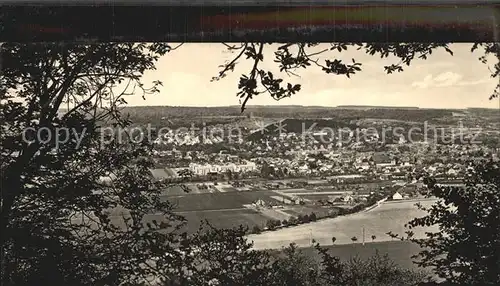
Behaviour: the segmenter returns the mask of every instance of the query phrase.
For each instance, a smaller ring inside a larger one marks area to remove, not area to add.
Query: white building
[[[396,192],[392,197],[393,200],[402,200],[403,198],[403,196],[398,192]]]
[[[243,164],[236,164],[232,163],[223,165],[205,164],[203,165],[194,163],[190,164],[189,168],[194,174],[199,175],[206,175],[210,173],[223,173],[229,171],[238,173],[241,172],[249,172],[257,170],[257,165],[253,162],[247,161]]]

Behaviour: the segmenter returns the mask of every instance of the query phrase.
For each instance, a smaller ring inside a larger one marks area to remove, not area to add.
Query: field
[[[326,188],[308,189],[302,188],[300,189],[285,189],[279,190],[279,192],[293,195],[295,194],[299,195],[308,194],[313,194],[330,193],[342,195],[346,193],[351,193],[352,191],[347,189],[345,190],[338,189]]]
[[[244,225],[251,228],[256,225],[262,228],[270,218],[257,211],[250,209],[241,208],[241,209],[209,210],[187,211],[175,212],[179,215],[183,216],[187,221],[186,225],[182,230],[191,233],[196,232],[203,221],[207,220],[212,226],[219,228],[230,228],[237,227],[240,225]],[[159,222],[165,220],[162,214],[151,214],[144,217],[144,223],[155,220]],[[112,222],[119,227],[126,227],[120,215],[116,215],[111,217]],[[75,222],[79,222],[77,219]]]
[[[191,190],[189,193],[185,193],[180,187],[172,187],[168,189],[160,199],[174,203],[174,212],[186,218],[187,220],[187,226],[185,230],[191,233],[196,231],[200,225],[202,221],[207,220],[214,226],[220,228],[231,228],[236,227],[242,224],[251,227],[256,225],[263,227],[271,217],[265,215],[255,210],[249,209],[244,206],[251,204],[257,200],[262,199],[266,201],[275,201],[271,197],[277,194],[271,191],[225,192],[219,192],[207,193],[209,190],[199,190],[194,186],[190,186]],[[111,218],[113,222],[119,226],[123,226],[122,215],[123,211],[119,208],[111,210]],[[154,220],[161,221],[164,217],[159,214],[150,214],[145,217],[145,222]],[[286,218],[286,214],[282,213],[281,217]]]
[[[321,194],[309,194],[307,195],[300,195],[300,198],[314,202],[320,200],[327,200],[331,198],[332,197],[340,197],[340,195]]]
[[[365,241],[371,241],[371,235],[376,235],[376,241],[391,241],[392,239],[386,233],[390,231],[402,235],[406,231],[405,224],[413,218],[422,216],[426,213],[419,210],[414,206],[415,202],[401,202],[397,203],[387,203],[367,212],[358,213],[351,215],[328,219],[318,221],[293,227],[285,228],[270,232],[266,232],[256,235],[248,235],[249,240],[254,241],[254,247],[257,249],[278,249],[293,242],[301,246],[309,246],[312,238],[324,245],[332,245],[331,237],[336,237],[336,244],[352,244],[351,237],[356,236],[361,243],[364,228],[365,232]],[[416,238],[425,238],[424,231],[436,231],[435,226],[427,229],[413,229]],[[422,205],[430,205],[433,201],[422,201]]]
[[[421,268],[416,265],[411,257],[417,254],[423,249],[415,243],[398,241],[387,241],[383,242],[370,242],[363,245],[363,243],[323,246],[328,249],[330,254],[340,258],[343,261],[347,261],[353,258],[358,258],[365,260],[371,257],[377,253],[380,255],[386,255],[393,261],[396,266],[406,269],[410,269],[416,271],[425,271],[437,280],[437,277],[431,272],[432,268]],[[318,262],[320,262],[321,258],[313,248],[309,247],[300,249],[304,254]]]
[[[364,260],[376,254],[377,252],[381,255],[387,255],[397,266],[408,269],[421,270],[412,261],[411,256],[416,254],[423,249],[418,246],[419,245],[410,242],[394,241],[389,241],[385,242],[369,242],[364,245],[360,243],[353,244],[322,246],[328,249],[330,254],[334,256],[339,257],[342,261],[346,261],[356,257]],[[318,254],[316,250],[311,247],[304,247],[299,249],[302,253],[320,263],[321,258]]]
[[[165,196],[180,196],[192,194],[209,193],[214,191],[208,189],[206,190],[202,190],[197,188],[195,184],[190,184],[186,186],[189,188],[189,192],[185,192],[180,186],[174,186],[170,187],[163,191],[162,195]]]
[[[236,188],[232,187],[224,187],[220,188],[217,188],[220,190],[224,192],[238,192],[238,190]]]
[[[189,234],[195,232],[201,224],[201,221],[207,220],[212,226],[219,228],[232,228],[241,225],[246,225],[251,228],[255,225],[263,227],[269,218],[258,212],[250,209],[242,209],[238,210],[231,210],[209,211],[180,212],[179,214],[187,219],[188,223],[185,229]]]
[[[182,212],[183,211],[191,211],[214,210],[235,209],[244,208],[244,204],[250,204],[259,199],[268,200],[275,200],[270,197],[276,195],[276,193],[269,191],[250,191],[248,192],[229,192],[215,193],[193,194],[188,194],[180,196],[164,196],[162,198],[176,204],[176,211]]]
[[[283,212],[284,212],[292,216],[305,215],[309,215],[314,212],[318,217],[321,216],[326,216],[331,210],[332,209],[318,207],[298,206],[293,206],[283,210]]]
[[[350,184],[340,185],[336,185],[328,187],[322,186],[324,187],[318,187],[309,189],[309,188],[282,189],[278,191],[286,193],[302,195],[319,194],[323,193],[328,194],[328,193],[335,194],[343,195],[347,193],[355,192],[359,194],[364,194],[366,195],[373,191],[380,189],[380,187],[385,186],[393,184],[389,182],[375,182],[373,183]]]

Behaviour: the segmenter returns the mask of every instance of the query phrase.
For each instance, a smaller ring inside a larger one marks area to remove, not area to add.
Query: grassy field
[[[319,188],[311,189],[302,188],[298,189],[283,189],[279,191],[283,193],[288,193],[293,194],[298,193],[302,194],[303,193],[314,193],[333,192],[338,193],[341,195],[347,192],[350,192],[350,190],[346,190],[330,188]]]
[[[310,194],[308,195],[300,195],[301,198],[309,200],[315,202],[313,201],[323,200],[327,200],[331,198],[332,197],[339,197],[334,195],[318,194]]]
[[[377,252],[381,255],[387,255],[397,265],[402,268],[418,270],[422,270],[415,265],[410,257],[422,250],[419,246],[411,242],[393,241],[389,241],[385,242],[371,242],[364,245],[360,243],[345,245],[337,245],[323,246],[328,249],[331,255],[339,257],[341,260],[346,261],[356,257],[364,260],[376,254]],[[316,250],[311,247],[303,247],[299,249],[307,256],[319,262],[321,258],[318,254]]]
[[[356,236],[358,241],[362,241],[363,229],[365,230],[365,241],[371,241],[371,235],[376,235],[376,241],[389,241],[393,240],[386,233],[390,231],[402,235],[407,229],[403,226],[413,218],[422,216],[426,214],[414,206],[415,202],[401,202],[384,204],[370,211],[358,213],[351,215],[328,219],[269,232],[265,232],[258,235],[250,235],[249,239],[255,243],[254,247],[258,249],[278,249],[293,242],[301,246],[307,246],[311,244],[311,237],[323,245],[332,245],[331,238],[336,236],[336,244],[352,244],[351,237]],[[415,234],[415,238],[425,238],[425,231],[437,231],[435,227],[427,228],[416,228],[412,230]],[[433,203],[431,201],[422,201],[422,204],[427,206]]]
[[[191,233],[196,232],[203,221],[208,220],[211,225],[218,228],[233,228],[242,225],[247,226],[251,228],[256,225],[262,228],[270,218],[259,212],[251,209],[228,209],[224,210],[195,211],[175,212],[184,217],[188,221],[182,230]],[[144,223],[151,223],[155,220],[159,222],[164,221],[163,215],[159,214],[149,214],[144,217]],[[114,216],[110,218],[115,226],[125,227],[123,220],[120,216]],[[75,222],[79,222],[77,219]]]
[[[190,233],[196,232],[201,224],[201,221],[208,220],[211,225],[218,228],[230,228],[237,227],[240,225],[245,225],[251,228],[256,225],[263,227],[269,218],[258,212],[250,209],[244,209],[240,210],[232,210],[210,211],[183,212],[178,213],[186,218],[188,222],[186,227],[184,230]]]
[[[188,184],[190,185],[186,185],[190,191],[186,192],[179,186],[172,186],[163,191],[162,194],[164,196],[182,196],[196,194],[210,193],[210,190],[206,189],[201,189],[197,188],[195,184]]]
[[[247,192],[225,192],[219,193],[191,194],[180,196],[170,197],[172,196],[166,196],[162,198],[177,205],[176,211],[191,211],[214,210],[232,209],[243,208],[243,204],[250,204],[258,199],[275,200],[270,197],[276,195],[276,193],[271,191],[251,191]]]

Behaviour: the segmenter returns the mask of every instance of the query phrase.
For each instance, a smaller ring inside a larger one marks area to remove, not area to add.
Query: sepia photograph
[[[216,285],[295,286],[370,285],[395,286],[428,285],[500,285],[500,68],[499,43],[230,43],[99,42],[91,43],[3,43],[0,47],[0,121],[2,285]]]

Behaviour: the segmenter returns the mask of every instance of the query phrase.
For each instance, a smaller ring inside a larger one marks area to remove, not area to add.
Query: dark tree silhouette
[[[498,162],[487,162],[469,167],[464,188],[456,187],[442,187],[436,184],[435,179],[427,179],[426,183],[430,190],[430,195],[441,199],[429,208],[419,207],[427,211],[427,215],[423,217],[414,219],[408,223],[410,228],[437,224],[440,228],[440,232],[428,234],[426,240],[419,240],[412,238],[412,231],[406,232],[410,239],[426,249],[418,255],[419,260],[418,265],[425,267],[435,267],[436,273],[447,281],[456,285],[500,285],[500,238],[500,170]]]
[[[2,71],[0,78],[1,125],[0,148],[2,198],[1,211],[2,285],[42,284],[46,283],[74,285],[135,283],[154,273],[161,275],[149,259],[156,256],[166,270],[173,261],[165,257],[175,257],[171,245],[176,242],[173,235],[182,220],[171,212],[172,204],[159,200],[159,194],[164,186],[151,180],[148,170],[152,165],[148,158],[150,153],[147,142],[136,142],[126,137],[120,140],[99,128],[104,126],[127,127],[131,123],[120,115],[120,107],[126,103],[124,98],[134,87],[144,95],[156,93],[161,82],[154,82],[149,89],[139,80],[145,71],[153,69],[157,59],[172,49],[167,44],[122,44],[108,43],[87,45],[65,44],[17,44],[5,43],[1,45]],[[112,184],[102,184],[101,176],[112,178]],[[160,214],[155,221],[146,216],[152,213]]]
[[[415,59],[425,60],[431,57],[433,51],[443,49],[453,56],[453,52],[447,43],[427,43],[423,44],[407,43],[332,43],[327,47],[322,49],[318,48],[319,43],[287,43],[278,47],[274,54],[274,61],[278,63],[280,72],[284,72],[290,75],[296,75],[297,70],[304,68],[318,68],[327,74],[336,75],[344,75],[349,78],[362,70],[362,64],[354,59],[349,63],[335,58],[335,53],[340,53],[349,49],[361,50],[370,55],[384,58],[395,56],[398,61],[382,68],[389,74],[396,72],[403,72],[405,65],[410,66]],[[245,57],[252,62],[252,67],[248,73],[240,76],[238,96],[242,99],[242,111],[245,110],[246,103],[256,96],[266,93],[278,100],[292,96],[301,90],[301,85],[285,82],[282,78],[263,68],[259,64],[269,59],[264,58],[265,43],[244,43],[240,45],[226,45],[228,50],[237,53],[234,58],[223,65],[221,71],[211,80],[219,80],[226,77],[227,73],[235,70],[236,64],[242,61]],[[474,43],[471,48],[471,52],[481,48],[485,51],[479,56],[479,60],[485,63],[490,55],[500,60],[500,49],[498,43]],[[497,61],[491,71],[491,77],[498,78],[500,74],[500,61]],[[497,98],[500,93],[500,82],[495,88],[490,98]]]
[[[244,238],[247,229],[223,230],[209,229],[191,236],[178,232],[184,220],[172,212],[173,205],[159,198],[166,183],[154,182],[150,175],[150,142],[137,142],[129,137],[119,140],[103,127],[127,128],[131,121],[122,115],[121,109],[126,103],[125,96],[140,89],[144,96],[158,92],[159,81],[154,81],[148,89],[140,79],[146,71],[153,70],[158,59],[174,48],[166,44],[119,43],[78,44],[23,44],[5,43],[1,45],[2,69],[0,76],[0,154],[1,202],[0,219],[1,273],[2,285],[137,285],[152,277],[162,280],[165,285],[206,285],[216,283],[223,285],[347,285],[345,281],[355,281],[350,272],[342,272],[347,266],[322,251],[322,270],[307,263],[294,247],[286,249],[284,258],[273,258],[266,252],[254,251]],[[498,252],[493,251],[498,243],[498,225],[491,223],[498,214],[498,183],[491,174],[477,177],[468,186],[472,193],[452,192],[448,195],[435,191],[440,196],[458,205],[459,214],[431,211],[429,220],[443,221],[453,240],[437,236],[432,237],[430,246],[441,251],[424,254],[424,265],[437,265],[441,275],[452,281],[485,285],[498,283]],[[283,80],[260,67],[265,44],[244,43],[239,47],[230,47],[240,53],[235,60],[225,64],[217,79],[223,78],[243,54],[253,62],[252,69],[240,78],[238,96],[243,99],[242,110],[250,99],[259,94],[269,93],[275,100],[291,96],[300,90],[300,86],[290,83],[283,85]],[[361,71],[361,62],[344,63],[336,58],[319,62],[309,50],[317,44],[284,44],[275,53],[281,71],[292,73],[295,69],[316,66],[329,74],[350,76]],[[445,44],[337,44],[321,53],[358,48],[374,56],[396,56],[402,63],[383,67],[389,73],[403,70],[402,64],[410,65],[416,58],[426,59],[435,49],[443,48],[452,53]],[[475,44],[473,48],[484,47],[485,56],[499,54],[497,43]],[[409,275],[393,272],[395,281],[405,281],[401,275]],[[500,67],[497,63],[491,75],[498,78]],[[460,230],[475,238],[470,241],[463,238]],[[461,252],[455,249],[474,250],[476,255]],[[418,225],[427,220],[416,220],[413,224]],[[498,96],[499,83],[492,97]],[[437,254],[449,254],[444,260]],[[463,273],[458,279],[452,273]],[[103,183],[103,177],[112,182]],[[381,273],[369,272],[375,277]]]

